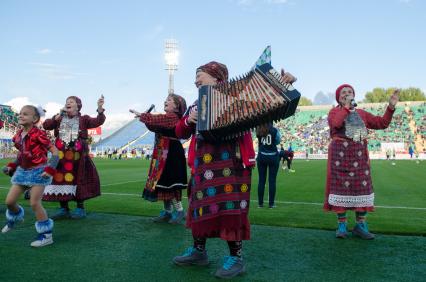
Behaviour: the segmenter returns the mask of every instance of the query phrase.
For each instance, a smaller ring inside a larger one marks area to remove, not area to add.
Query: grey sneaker
[[[215,276],[219,278],[226,279],[231,278],[244,273],[245,271],[245,267],[241,258],[234,256],[225,256],[224,258],[224,262],[223,266],[216,271]]]
[[[339,222],[338,225],[338,229],[336,231],[336,238],[338,238],[345,239],[347,236],[347,229],[346,222]]]
[[[159,216],[153,218],[152,221],[156,223],[169,222],[169,221],[171,218],[172,217],[171,213],[164,210],[161,211]]]
[[[375,235],[371,233],[368,231],[368,227],[366,222],[362,223],[357,223],[355,227],[352,231],[353,236],[358,237],[365,240],[371,240],[375,238]]]
[[[70,211],[64,208],[59,208],[58,212],[52,216],[50,217],[54,220],[63,219],[67,219],[71,217]]]
[[[182,209],[182,211],[178,211],[174,213],[173,213],[171,218],[168,222],[172,224],[180,224],[185,218],[185,213]]]
[[[177,265],[183,266],[188,265],[195,265],[204,266],[209,264],[208,258],[207,251],[199,252],[201,251],[199,251],[193,247],[189,247],[181,256],[177,256],[173,258],[173,262]]]

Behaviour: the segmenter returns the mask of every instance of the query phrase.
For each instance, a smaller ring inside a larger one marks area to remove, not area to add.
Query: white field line
[[[302,202],[282,201],[275,201],[275,203],[287,204],[300,205],[309,205],[322,206],[323,204],[324,203],[306,202]],[[397,209],[418,210],[426,210],[426,208],[415,207],[395,206],[378,206],[377,204],[376,208],[393,209]],[[141,194],[129,193],[120,193],[102,192],[102,195],[122,196],[141,197]],[[108,186],[119,185],[129,183],[140,182],[142,181],[126,181],[128,182],[115,183],[103,185],[100,185],[103,187]],[[10,188],[6,187],[0,186],[0,189],[7,190]],[[255,200],[251,200],[251,202],[258,202]],[[184,196],[183,198],[188,198]]]

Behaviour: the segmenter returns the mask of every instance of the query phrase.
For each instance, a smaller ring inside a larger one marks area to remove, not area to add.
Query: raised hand
[[[389,102],[389,106],[391,109],[395,109],[395,107],[398,101],[399,101],[399,97],[400,89],[395,89],[393,93],[390,97]]]
[[[197,122],[198,117],[198,113],[197,109],[192,109],[194,110],[190,111],[188,119],[188,122],[191,123],[196,124]]]
[[[281,75],[284,82],[285,83],[290,83],[290,84],[295,82],[298,79],[290,73],[289,72],[285,72],[284,69],[281,69]]]
[[[98,108],[98,112],[102,112],[104,111],[103,107],[104,103],[104,97],[102,94],[101,97],[98,99],[97,104]]]
[[[133,113],[135,116],[135,118],[139,118],[141,115],[141,113],[133,109],[129,109],[129,112]]]

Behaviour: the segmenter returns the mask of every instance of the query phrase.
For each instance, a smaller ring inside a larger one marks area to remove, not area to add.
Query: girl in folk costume
[[[19,151],[16,161],[8,164],[2,171],[12,177],[11,181],[12,185],[6,199],[7,210],[6,213],[7,223],[2,229],[3,234],[13,229],[18,222],[24,220],[24,209],[17,202],[19,198],[27,189],[31,189],[30,203],[37,219],[35,226],[38,236],[36,240],[30,244],[34,247],[42,247],[53,243],[52,231],[53,229],[53,220],[48,218],[47,214],[41,202],[45,186],[51,183],[58,161],[58,152],[47,136],[46,132],[36,127],[36,126],[44,112],[41,108],[37,108],[30,105],[26,105],[20,110],[18,122],[21,128],[13,138],[14,145]],[[47,154],[50,150],[52,157],[48,160]]]
[[[55,144],[59,152],[59,163],[57,171],[53,178],[52,184],[47,186],[45,190],[43,200],[48,201],[60,201],[60,210],[52,218],[72,218],[77,219],[86,217],[83,201],[100,195],[100,183],[98,174],[94,164],[89,156],[88,137],[88,129],[100,126],[104,123],[105,119],[103,106],[105,101],[103,96],[98,100],[97,117],[93,118],[87,115],[81,115],[82,102],[77,96],[71,96],[66,99],[65,109],[60,113],[56,115],[51,119],[46,119],[42,126],[47,130],[54,130]],[[68,201],[77,201],[77,208],[70,214]]]
[[[176,135],[180,138],[188,138],[192,135],[188,156],[188,164],[191,169],[191,180],[188,187],[189,206],[187,216],[187,225],[192,231],[194,241],[193,246],[189,248],[180,256],[173,258],[174,263],[178,265],[205,265],[209,263],[205,247],[207,238],[219,237],[227,241],[231,256],[225,256],[224,264],[216,271],[215,276],[222,278],[228,278],[233,277],[244,272],[244,266],[241,255],[242,241],[250,239],[250,224],[248,218],[248,213],[250,197],[251,175],[251,170],[255,163],[255,156],[251,133],[247,133],[237,139],[213,144],[201,139],[197,138],[195,133],[198,113],[195,102],[176,126]],[[228,81],[228,71],[226,66],[217,62],[211,62],[197,69],[195,85],[199,87],[203,85],[214,85]]]
[[[333,211],[337,214],[338,222],[338,228],[336,231],[336,238],[347,238],[347,229],[346,210],[354,210],[356,215],[356,225],[352,232],[354,236],[357,236],[363,239],[374,239],[374,234],[370,233],[366,221],[367,212],[374,210],[374,193],[371,179],[370,162],[367,147],[367,129],[384,129],[388,127],[392,119],[398,99],[399,90],[395,90],[390,98],[388,107],[382,117],[373,115],[363,110],[355,108],[354,98],[355,94],[353,87],[347,84],[343,84],[336,89],[336,99],[339,105],[330,111],[328,117],[328,121],[330,129],[331,141],[328,152],[328,164],[326,190],[324,205],[324,209],[328,211]]]
[[[147,181],[143,193],[143,198],[149,201],[154,202],[161,199],[164,203],[164,210],[161,211],[159,216],[153,219],[154,222],[166,222],[178,224],[184,219],[185,215],[181,201],[182,195],[182,189],[187,188],[187,177],[185,153],[181,143],[176,137],[175,131],[175,127],[186,110],[186,102],[181,96],[174,94],[170,94],[164,103],[164,108],[165,114],[138,113],[134,110],[129,110],[133,113],[146,125],[149,130],[155,132],[155,140],[154,149]],[[173,206],[176,211],[172,213]]]

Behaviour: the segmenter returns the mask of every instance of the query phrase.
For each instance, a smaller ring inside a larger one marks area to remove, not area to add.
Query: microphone
[[[155,107],[155,106],[153,103],[145,113],[150,113]]]
[[[354,108],[357,107],[357,104],[353,98],[350,103],[352,105],[350,106]]]

